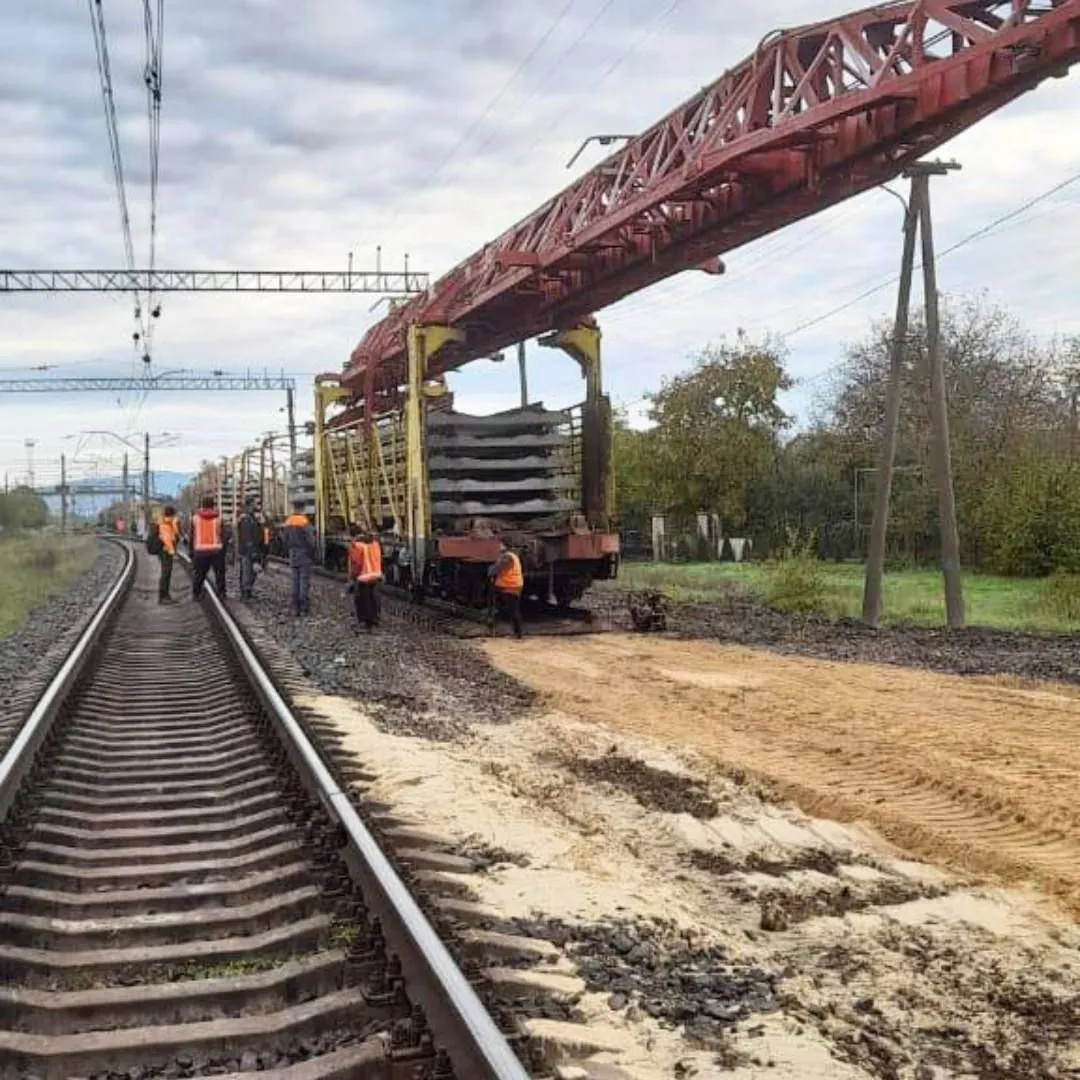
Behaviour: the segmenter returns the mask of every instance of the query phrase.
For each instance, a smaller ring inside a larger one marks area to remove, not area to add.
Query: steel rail
[[[364,902],[381,923],[383,935],[399,959],[410,999],[423,1008],[437,1045],[448,1053],[457,1075],[470,1080],[529,1080],[529,1074],[367,827],[351,804],[349,794],[341,789],[242,631],[208,582],[205,595],[245,674],[258,693],[266,710],[276,723],[289,756],[333,820],[343,828],[347,840],[346,861],[362,891]]]
[[[15,798],[22,780],[31,769],[38,749],[49,733],[56,718],[126,594],[134,581],[136,562],[133,547],[110,539],[125,552],[125,566],[56,673],[51,679],[0,762],[0,821],[5,816]]]
[[[276,727],[285,750],[303,780],[345,835],[345,860],[371,913],[379,919],[386,942],[399,958],[409,998],[423,1009],[437,1046],[448,1054],[457,1075],[474,1080],[528,1080],[530,1076],[352,804],[348,793],[342,790],[243,632],[208,582],[208,608],[242,669]],[[43,743],[134,582],[137,561],[134,545],[110,539],[125,551],[125,566],[41,696],[0,763],[0,821],[7,814]]]

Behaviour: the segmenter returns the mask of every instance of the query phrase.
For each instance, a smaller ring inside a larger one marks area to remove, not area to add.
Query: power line
[[[1003,225],[1021,216],[1059,192],[1080,181],[1079,171],[1016,208],[974,231],[940,252],[937,257],[939,260],[971,243],[988,235]],[[899,280],[899,275],[894,275],[859,293],[850,300],[826,312],[807,321],[780,335],[785,340],[819,324],[846,310],[895,283]]]
[[[505,95],[509,89],[539,52],[565,19],[577,0],[566,0],[562,8],[543,34],[524,57],[519,62],[509,77],[480,113],[476,116],[439,164],[426,178],[415,194],[420,194],[430,189],[435,180],[440,176],[459,151]]]
[[[148,267],[152,276],[156,263],[157,201],[158,196],[163,46],[163,24],[164,0],[156,0],[156,18],[150,0],[144,0],[144,26],[146,57],[144,76],[147,93],[150,177],[149,258]],[[152,288],[147,297],[147,302],[150,309],[150,320],[146,328],[144,362],[150,362],[154,327],[159,310],[155,305]]]
[[[657,33],[660,28],[685,0],[672,0],[668,7],[650,24],[646,26],[632,45],[621,53],[585,92],[592,94],[632,55]],[[549,141],[552,133],[572,111],[577,100],[582,95],[578,94],[573,96],[562,111],[552,120],[545,123],[545,130],[526,150],[515,159],[515,164],[520,162],[525,155],[530,153],[539,146]]]
[[[116,112],[106,29],[102,0],[88,0],[99,78],[101,85],[110,155],[120,212],[123,245],[128,269],[133,270],[135,265],[134,249]],[[134,313],[136,328],[132,335],[134,347],[138,351],[139,343],[146,336],[138,294],[136,294]],[[123,413],[124,407],[122,399],[118,398],[117,403]]]
[[[618,0],[606,0],[603,4],[553,64],[542,74],[540,82],[545,83],[561,67],[578,46],[596,26],[604,16]],[[475,151],[478,155],[489,146],[500,133],[496,131],[491,133],[488,137]],[[536,97],[538,92],[535,88],[521,103],[522,108]]]
[[[98,72],[101,85],[112,169],[118,200],[121,221],[122,237],[126,261],[129,270],[134,269],[135,261],[131,227],[112,82],[105,21],[101,0],[87,0],[94,38]],[[137,314],[141,330],[141,317]]]

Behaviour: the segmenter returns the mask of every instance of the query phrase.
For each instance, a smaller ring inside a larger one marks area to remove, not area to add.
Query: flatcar
[[[420,598],[430,595],[477,607],[487,601],[487,573],[503,541],[522,558],[526,598],[566,609],[582,597],[594,581],[615,578],[619,564],[619,537],[613,526],[612,427],[610,398],[600,392],[598,378],[588,378],[586,402],[568,409],[549,409],[536,402],[482,417],[457,410],[444,376],[426,377],[418,392],[355,393],[340,375],[322,375],[316,381],[312,472],[315,519],[328,567],[343,568],[347,555],[349,525],[359,523],[380,534],[386,580]]]

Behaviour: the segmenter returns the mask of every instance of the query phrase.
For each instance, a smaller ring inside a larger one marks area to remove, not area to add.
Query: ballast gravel
[[[514,920],[511,927],[517,933],[550,941],[566,951],[589,990],[607,994],[607,1004],[613,1011],[650,1016],[666,1028],[684,1027],[690,1037],[705,1044],[718,1043],[737,1024],[778,1010],[777,985],[780,975],[731,958],[721,945],[698,941],[674,924],[658,919],[616,920],[576,925],[553,917],[528,920]]]
[[[782,654],[834,661],[892,665],[967,676],[1007,675],[1027,679],[1080,683],[1080,634],[1009,631],[973,626],[958,630],[909,624],[886,625],[875,630],[851,618],[833,619],[818,615],[796,616],[773,609],[747,589],[735,585],[711,602],[671,602],[666,630],[682,639],[715,641],[754,648],[766,648]],[[632,630],[627,598],[632,591],[617,584],[593,588],[585,602],[603,624],[617,630]]]
[[[289,613],[289,577],[287,571],[271,568],[257,578],[254,599],[247,604],[273,639],[289,651],[323,692],[358,699],[379,729],[391,734],[419,737],[438,742],[454,742],[464,738],[473,724],[509,722],[530,709],[537,699],[533,691],[494,668],[476,644],[427,629],[395,615],[393,603],[384,601],[381,626],[369,634],[360,630],[352,613],[352,604],[341,582],[317,576],[312,579],[312,615],[299,619]]]
[[[96,560],[89,569],[75,578],[68,589],[47,599],[31,611],[21,626],[0,641],[0,749],[5,748],[32,707],[35,698],[59,668],[71,646],[96,608],[98,601],[115,581],[123,565],[123,553],[116,545],[102,542]]]

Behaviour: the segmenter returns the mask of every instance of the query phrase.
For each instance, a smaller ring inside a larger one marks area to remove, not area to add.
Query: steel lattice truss
[[[0,270],[0,292],[115,292],[160,293],[225,292],[416,294],[428,288],[429,276],[425,273],[406,272],[242,271],[150,270]]]
[[[522,221],[371,328],[353,353],[343,379],[356,390],[391,387],[404,377],[405,328],[412,322],[451,324],[467,332],[465,345],[445,348],[438,364],[446,370],[546,331],[567,326],[649,285],[686,269],[721,270],[717,256],[896,177],[906,166],[1049,77],[1064,75],[1080,58],[1080,1],[907,0],[879,5],[838,19],[771,35],[751,55]]]
[[[0,393],[37,393],[159,391],[268,391],[295,390],[295,380],[284,375],[264,375],[234,376],[149,376],[141,378],[104,377],[100,378],[0,379]]]

